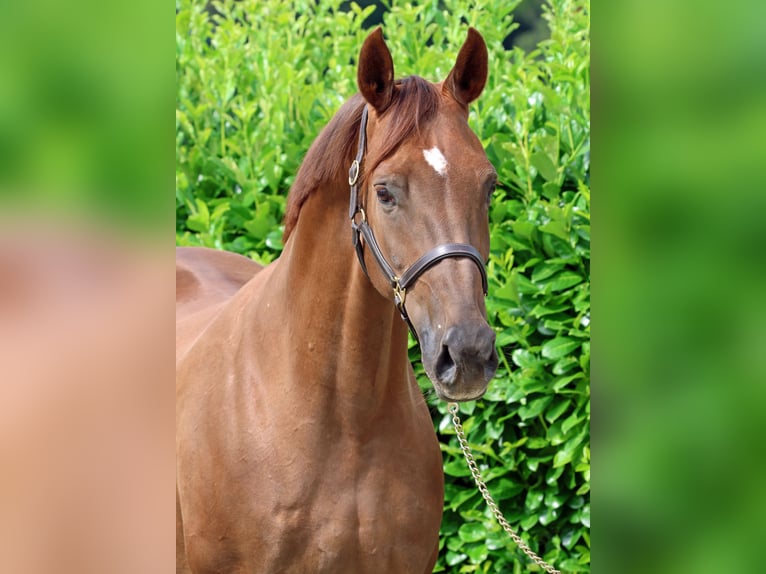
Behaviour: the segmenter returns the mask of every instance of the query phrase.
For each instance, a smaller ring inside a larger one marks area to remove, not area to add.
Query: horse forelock
[[[395,83],[395,99],[391,105],[381,117],[386,118],[390,117],[382,147],[375,154],[365,158],[362,176],[375,170],[378,165],[395,153],[402,143],[421,132],[433,119],[438,111],[441,98],[438,89],[431,83],[417,76],[410,76]]]
[[[297,222],[300,211],[307,198],[325,183],[338,180],[346,183],[348,171],[357,149],[362,110],[366,104],[360,95],[356,94],[342,106],[312,144],[301,165],[288,197],[284,221],[283,243],[287,241]],[[435,85],[417,76],[410,76],[396,81],[393,101],[380,118],[390,118],[383,145],[374,156],[365,156],[360,176],[361,187],[364,185],[366,174],[370,173],[383,161],[390,157],[404,141],[420,133],[437,114],[441,97]]]

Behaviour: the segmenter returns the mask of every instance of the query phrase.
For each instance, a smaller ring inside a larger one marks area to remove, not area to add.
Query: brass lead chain
[[[550,574],[562,574],[556,569],[544,561],[535,553],[530,548],[513,530],[499,509],[482,478],[476,462],[466,439],[464,431],[458,414],[459,408],[457,403],[448,403],[448,410],[452,417],[453,424],[462,450],[473,478],[478,488],[497,521],[524,553],[539,566],[544,570]]]

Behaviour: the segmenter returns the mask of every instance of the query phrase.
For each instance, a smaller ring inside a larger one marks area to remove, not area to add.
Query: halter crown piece
[[[368,117],[368,110],[366,104],[362,112],[358,148],[357,154],[351,165],[349,172],[350,198],[349,216],[351,221],[352,239],[359,262],[366,276],[370,278],[364,258],[364,244],[368,245],[375,259],[392,288],[396,306],[417,342],[417,333],[407,313],[405,303],[407,290],[429,268],[446,258],[468,258],[475,263],[481,275],[483,291],[486,297],[488,289],[487,277],[483,259],[478,251],[472,245],[457,243],[442,244],[433,248],[419,258],[398,277],[384,256],[368,223],[364,209],[359,202],[358,184],[366,143],[366,129]]]

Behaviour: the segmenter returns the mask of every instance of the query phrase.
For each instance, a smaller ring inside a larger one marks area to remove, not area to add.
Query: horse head
[[[370,247],[359,253],[366,268],[381,266],[383,273],[371,268],[369,278],[379,293],[395,300],[421,345],[423,364],[439,398],[450,401],[474,400],[484,394],[498,364],[494,332],[487,322],[485,304],[486,277],[483,265],[489,254],[488,206],[498,178],[480,142],[468,125],[468,105],[482,93],[487,77],[487,48],[480,34],[471,28],[449,75],[437,85],[415,77],[395,81],[392,57],[379,28],[368,36],[360,52],[357,76],[359,89],[365,101],[359,157],[366,147],[357,190],[352,186],[352,219],[375,232],[362,235],[360,242]],[[365,208],[355,214],[354,201]],[[397,283],[407,276],[405,287]]]

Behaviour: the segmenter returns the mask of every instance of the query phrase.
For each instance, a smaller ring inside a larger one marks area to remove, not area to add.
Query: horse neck
[[[285,320],[290,350],[303,360],[296,361],[297,369],[306,369],[306,373],[296,373],[302,385],[310,386],[310,392],[334,397],[336,409],[338,401],[348,399],[355,408],[366,410],[390,406],[391,402],[406,400],[408,404],[413,404],[414,393],[419,392],[408,380],[407,331],[392,302],[380,295],[361,270],[351,240],[350,224],[347,217],[347,199],[342,184],[315,191],[305,202],[298,222],[279,261],[280,271],[275,280],[282,281],[286,297]],[[378,271],[370,267],[371,274]]]

